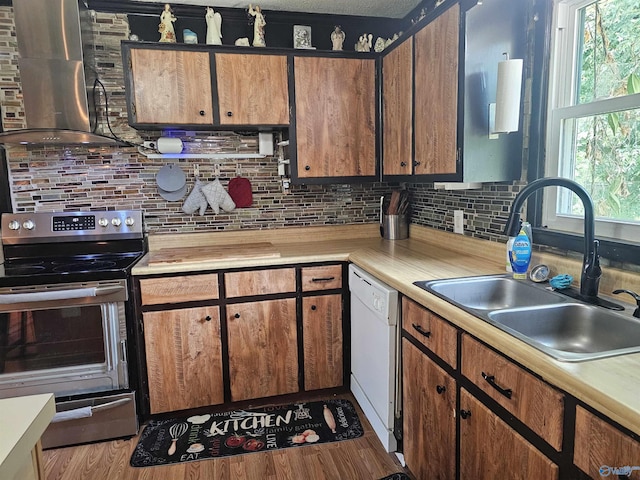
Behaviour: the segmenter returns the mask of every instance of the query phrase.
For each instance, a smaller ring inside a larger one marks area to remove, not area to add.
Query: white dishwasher
[[[398,292],[375,278],[355,265],[349,264],[349,287],[351,294],[351,370],[350,384],[352,392],[388,453],[397,451],[397,441],[393,433],[396,410],[400,406],[395,397],[400,393],[397,384],[398,352]]]

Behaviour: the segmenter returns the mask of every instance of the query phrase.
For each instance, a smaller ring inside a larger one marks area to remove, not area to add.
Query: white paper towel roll
[[[157,141],[157,150],[161,153],[174,154],[182,152],[183,146],[182,142],[179,138],[165,137],[159,137]]]
[[[521,87],[522,79],[523,59],[510,59],[498,63],[498,71],[496,101],[495,126],[495,132],[513,132],[519,129]]]

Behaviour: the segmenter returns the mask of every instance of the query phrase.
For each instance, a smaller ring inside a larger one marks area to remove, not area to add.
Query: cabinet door
[[[296,302],[294,298],[287,299],[227,305],[227,324],[229,343],[229,358],[231,397],[232,401],[266,397],[296,392],[299,390],[298,383],[297,332],[296,329]]]
[[[420,31],[415,34],[415,126],[415,174],[456,174],[458,87],[459,23],[459,5],[455,4]]]
[[[294,57],[296,129],[297,178],[374,176],[376,172],[375,103],[375,61],[370,59]]]
[[[220,121],[220,125],[287,125],[289,121],[289,105],[287,71],[287,58],[283,55],[216,53],[215,60]]]
[[[165,412],[223,403],[222,356],[220,333],[220,321],[218,307],[201,307],[185,309],[143,313],[144,333],[151,413]]]
[[[507,478],[513,480],[543,479],[550,480],[558,478],[558,466],[545,456],[464,389],[461,389],[460,400],[460,479],[493,480],[499,478]]]
[[[455,415],[456,389],[454,379],[440,368],[406,339],[403,339],[402,349],[403,355],[403,443],[405,462],[417,479],[440,479],[445,480],[455,478]],[[462,478],[476,478],[472,476]]]
[[[311,390],[341,386],[343,382],[343,344],[342,321],[342,296],[338,294],[303,298],[302,316],[303,324],[304,378],[304,390]]]
[[[410,175],[412,171],[412,128],[413,98],[413,42],[411,37],[382,58],[383,72],[383,103],[382,107],[383,117],[383,175]]]
[[[138,124],[181,125],[209,125],[213,124],[212,94],[209,52],[185,51],[173,49],[156,49],[130,48],[130,85],[131,89],[130,122]]]
[[[296,288],[295,268],[281,268],[279,269],[272,269],[248,271],[228,272],[224,274],[226,298],[295,292]]]
[[[630,478],[636,480],[640,479],[640,470],[630,471],[622,471],[626,467],[640,467],[640,443],[578,405],[576,409],[575,442],[574,447],[574,462],[580,469],[588,474],[593,478],[600,478],[605,477],[618,478],[616,473],[622,473],[619,478]],[[613,471],[617,468],[618,472]]]

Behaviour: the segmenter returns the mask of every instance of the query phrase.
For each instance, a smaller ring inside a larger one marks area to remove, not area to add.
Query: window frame
[[[549,124],[552,116],[550,110],[552,90],[551,83],[552,62],[554,61],[552,39],[555,26],[555,0],[535,2],[535,15],[538,17],[534,27],[534,41],[530,51],[533,56],[531,86],[531,105],[529,155],[527,178],[529,182],[545,176],[548,144],[547,139]],[[560,249],[583,252],[582,221],[579,221],[580,227],[576,233],[550,229],[544,222],[543,199],[546,193],[539,191],[531,195],[527,203],[527,218],[533,225],[535,243]],[[640,264],[640,260],[631,261],[631,259],[640,259],[640,243],[603,237],[596,229],[596,235],[600,242],[600,253],[602,257],[618,262]],[[553,191],[558,189],[543,189]]]

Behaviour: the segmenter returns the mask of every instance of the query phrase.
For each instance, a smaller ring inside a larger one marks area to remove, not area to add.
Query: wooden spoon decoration
[[[323,407],[323,413],[324,419],[327,425],[335,435],[336,432],[336,422],[334,417],[331,411],[327,406],[326,403]]]
[[[172,439],[172,443],[168,450],[168,455],[173,455],[176,451],[176,443],[179,437],[183,435],[189,428],[187,423],[183,422],[182,423],[178,423],[171,426],[169,430],[169,433]]]

